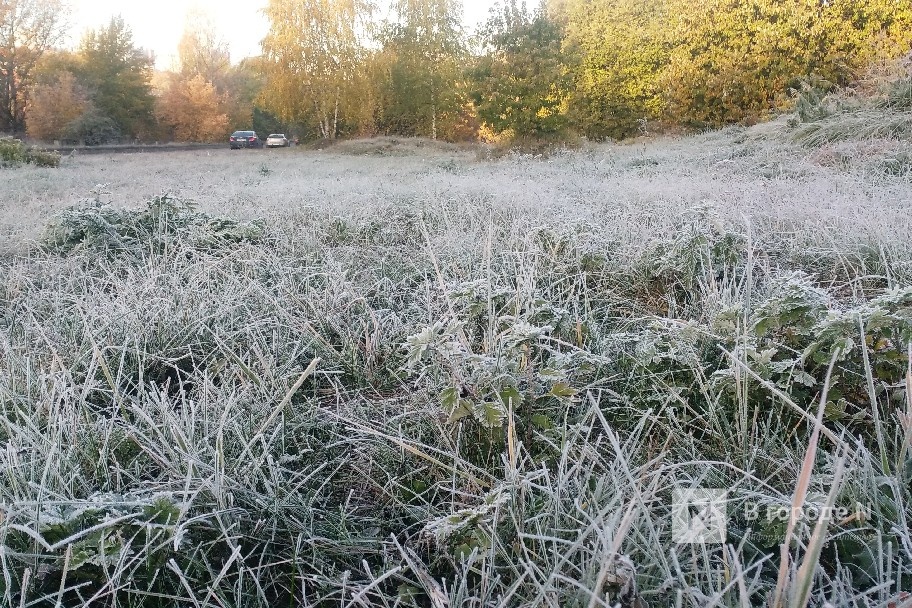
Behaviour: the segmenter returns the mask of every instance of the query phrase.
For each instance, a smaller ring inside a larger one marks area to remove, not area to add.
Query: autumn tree
[[[149,131],[154,125],[154,100],[150,84],[153,59],[134,45],[131,31],[120,17],[114,17],[106,27],[90,31],[82,41],[78,53],[80,64],[76,74],[82,84],[87,88],[100,115],[111,119],[123,135],[135,137]]]
[[[265,84],[262,100],[266,109],[284,121],[312,125],[323,139],[333,139],[339,134],[341,125],[355,123],[361,110],[360,95],[364,92],[363,61],[366,52],[364,42],[372,6],[362,0],[270,0],[265,10],[271,25],[269,32],[263,41]]]
[[[262,57],[248,57],[233,65],[227,76],[226,94],[227,98],[225,111],[229,119],[229,124],[232,129],[249,129],[254,123],[255,114],[257,109],[257,101],[264,87],[265,80]],[[254,127],[255,130],[264,130],[258,127]]]
[[[46,141],[63,139],[69,135],[71,126],[90,110],[91,104],[87,91],[78,83],[72,72],[64,71],[58,74],[55,79],[49,82],[35,85],[28,107],[26,129],[29,136]]]
[[[185,78],[179,75],[173,75],[170,84],[158,100],[156,113],[161,123],[171,129],[173,137],[176,141],[207,142],[216,141],[227,135],[228,117],[222,110],[223,101],[218,94],[214,86],[201,75]]]
[[[242,103],[235,98],[231,77],[233,69],[231,65],[227,42],[219,36],[211,22],[201,12],[190,12],[187,18],[183,35],[178,46],[178,64],[176,72],[157,75],[159,93],[156,105],[156,116],[167,137],[180,141],[209,142],[226,136],[233,119],[231,108]],[[246,117],[235,118],[244,128],[249,128],[250,118],[250,108],[246,107]]]
[[[14,132],[21,131],[25,124],[25,111],[36,65],[44,53],[60,40],[64,32],[63,22],[65,14],[61,0],[0,0],[0,128]]]
[[[379,94],[379,119],[382,130],[407,135],[429,136],[436,139],[441,120],[457,117],[465,100],[460,95],[461,61],[466,55],[464,36],[461,26],[463,5],[457,0],[396,0],[393,5],[395,19],[386,23],[381,32],[382,56],[377,63],[383,69]]]
[[[187,17],[182,36],[178,46],[179,71],[181,75],[190,78],[202,76],[204,80],[213,84],[223,93],[226,86],[226,79],[231,70],[231,64],[227,41],[218,35],[214,26],[204,14],[197,12],[191,12]]]
[[[552,135],[567,128],[566,108],[570,90],[570,84],[561,54],[561,31],[541,7],[534,14],[516,0],[508,0],[505,4],[493,10],[490,18],[480,32],[484,53],[470,72],[472,81],[471,97],[480,119],[496,133],[510,132],[519,137]]]

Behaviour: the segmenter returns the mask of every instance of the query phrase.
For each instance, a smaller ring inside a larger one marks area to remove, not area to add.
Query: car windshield
[[[282,134],[273,134],[269,135],[269,138],[280,138],[278,139],[284,138],[284,135]]]
[[[250,131],[238,131],[234,133],[233,132],[232,136],[237,137],[242,137],[255,136],[254,132]]]

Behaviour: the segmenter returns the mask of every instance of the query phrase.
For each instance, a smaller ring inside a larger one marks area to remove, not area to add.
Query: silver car
[[[266,140],[266,146],[270,148],[277,147],[289,147],[289,141],[284,134],[270,134]]]

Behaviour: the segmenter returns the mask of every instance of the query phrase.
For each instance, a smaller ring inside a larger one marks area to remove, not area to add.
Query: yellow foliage
[[[174,139],[178,141],[197,142],[211,142],[224,138],[227,134],[229,121],[223,107],[225,101],[218,95],[214,86],[201,75],[186,79],[175,74],[170,80],[169,84],[158,100],[156,110],[159,120],[172,130]]]
[[[68,126],[83,115],[90,106],[86,91],[79,85],[71,72],[62,71],[55,80],[49,83],[37,85],[34,89],[27,109],[26,122],[26,129],[29,136],[38,139],[47,141],[65,138]]]

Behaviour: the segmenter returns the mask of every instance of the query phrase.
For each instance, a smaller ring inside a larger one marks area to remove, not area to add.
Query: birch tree
[[[363,0],[270,0],[265,10],[272,27],[262,43],[264,57],[266,81],[262,100],[265,108],[287,123],[312,124],[324,140],[338,137],[341,122],[346,120],[350,123],[359,114],[358,101],[363,92],[364,81],[362,74],[366,49],[364,44],[372,6]]]
[[[461,26],[462,4],[457,0],[396,0],[392,5],[397,19],[386,24],[381,34],[386,70],[381,109],[385,130],[407,135],[424,135],[436,139],[441,115],[452,115],[459,111],[458,81],[461,73],[460,60],[465,54],[464,38]]]
[[[227,41],[217,34],[215,27],[211,20],[203,14],[198,12],[191,12],[187,17],[181,39],[178,46],[179,71],[181,75],[189,79],[200,76],[205,80],[213,84],[221,93],[225,93],[226,81],[231,70],[231,64]]]

